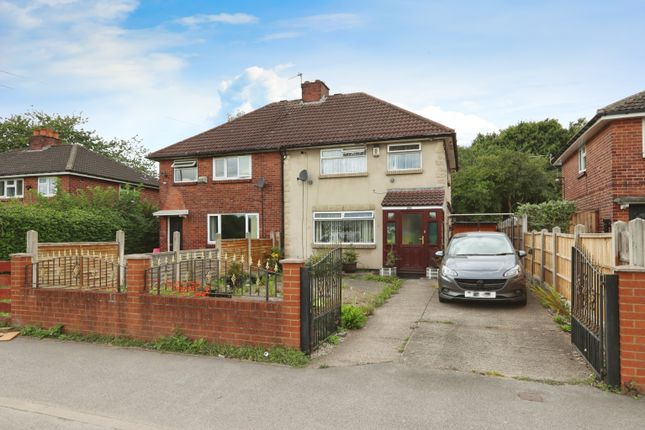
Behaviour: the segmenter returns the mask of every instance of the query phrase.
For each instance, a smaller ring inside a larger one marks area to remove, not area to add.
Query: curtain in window
[[[388,170],[398,170],[413,169],[417,169],[421,167],[421,152],[404,152],[400,153],[388,153]]]
[[[334,158],[325,158],[321,159],[321,174],[362,173],[367,172],[367,159],[365,154],[357,156]]]
[[[374,237],[373,220],[315,220],[315,243],[374,243]]]

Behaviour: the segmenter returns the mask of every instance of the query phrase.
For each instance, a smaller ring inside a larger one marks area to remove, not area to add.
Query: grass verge
[[[391,276],[380,276],[372,274],[361,275],[361,279],[368,281],[377,281],[385,284],[383,288],[377,295],[373,297],[370,303],[359,306],[348,304],[343,305],[341,309],[341,327],[345,329],[359,329],[364,327],[368,316],[372,314],[376,308],[382,306],[392,295],[397,293],[401,287],[402,281],[400,278]]]
[[[212,343],[202,339],[190,339],[177,330],[172,336],[165,336],[152,341],[146,341],[125,337],[94,334],[86,335],[75,333],[64,333],[63,326],[59,324],[48,329],[32,326],[22,327],[20,331],[22,336],[31,336],[41,338],[52,338],[65,341],[75,341],[126,347],[134,347],[165,352],[174,352],[230,358],[288,365],[294,367],[305,367],[310,359],[302,352],[293,348],[277,347],[268,348],[253,346],[235,346]]]

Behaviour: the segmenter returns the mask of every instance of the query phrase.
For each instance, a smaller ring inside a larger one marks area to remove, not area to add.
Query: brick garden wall
[[[148,294],[145,290],[144,273],[150,264],[150,256],[128,256],[127,293],[115,293],[75,290],[51,289],[35,289],[25,285],[25,266],[32,262],[28,254],[15,254],[12,258],[12,321],[16,326],[33,325],[48,327],[62,323],[66,331],[87,334],[94,333],[117,336],[125,336],[145,340],[151,340],[171,334],[178,329],[190,338],[203,338],[213,342],[234,345],[250,345],[300,347],[300,264],[284,263],[283,268],[283,299],[269,301],[239,298],[164,297]]]
[[[268,238],[271,231],[280,232],[282,227],[282,200],[281,155],[277,152],[252,154],[252,179],[217,181],[213,181],[212,157],[197,159],[198,175],[207,177],[207,183],[187,183],[173,184],[172,160],[162,160],[159,164],[159,169],[162,179],[160,183],[160,209],[165,210],[188,209],[189,213],[183,220],[183,228],[182,249],[203,249],[213,245],[207,245],[207,214],[260,213],[260,238]],[[162,251],[167,251],[167,217],[160,217],[160,242]],[[266,185],[262,191],[256,185],[259,177],[264,177]]]
[[[645,268],[635,268],[623,267],[616,267],[616,272],[619,277],[619,302],[620,338],[621,382],[625,384],[633,383],[637,385],[641,392],[645,392]]]

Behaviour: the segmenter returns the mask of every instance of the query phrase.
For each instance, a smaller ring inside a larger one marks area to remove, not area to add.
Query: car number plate
[[[496,298],[496,292],[492,291],[465,291],[465,297],[468,298],[481,298],[492,299]]]

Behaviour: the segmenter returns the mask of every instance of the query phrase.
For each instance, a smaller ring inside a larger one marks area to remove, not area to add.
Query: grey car
[[[524,251],[516,251],[508,237],[504,233],[484,232],[473,232],[454,235],[448,245],[446,252],[440,251],[435,254],[442,259],[439,272],[439,302],[460,301],[484,301],[509,302],[525,305],[527,300],[526,277],[519,258],[526,256]]]

